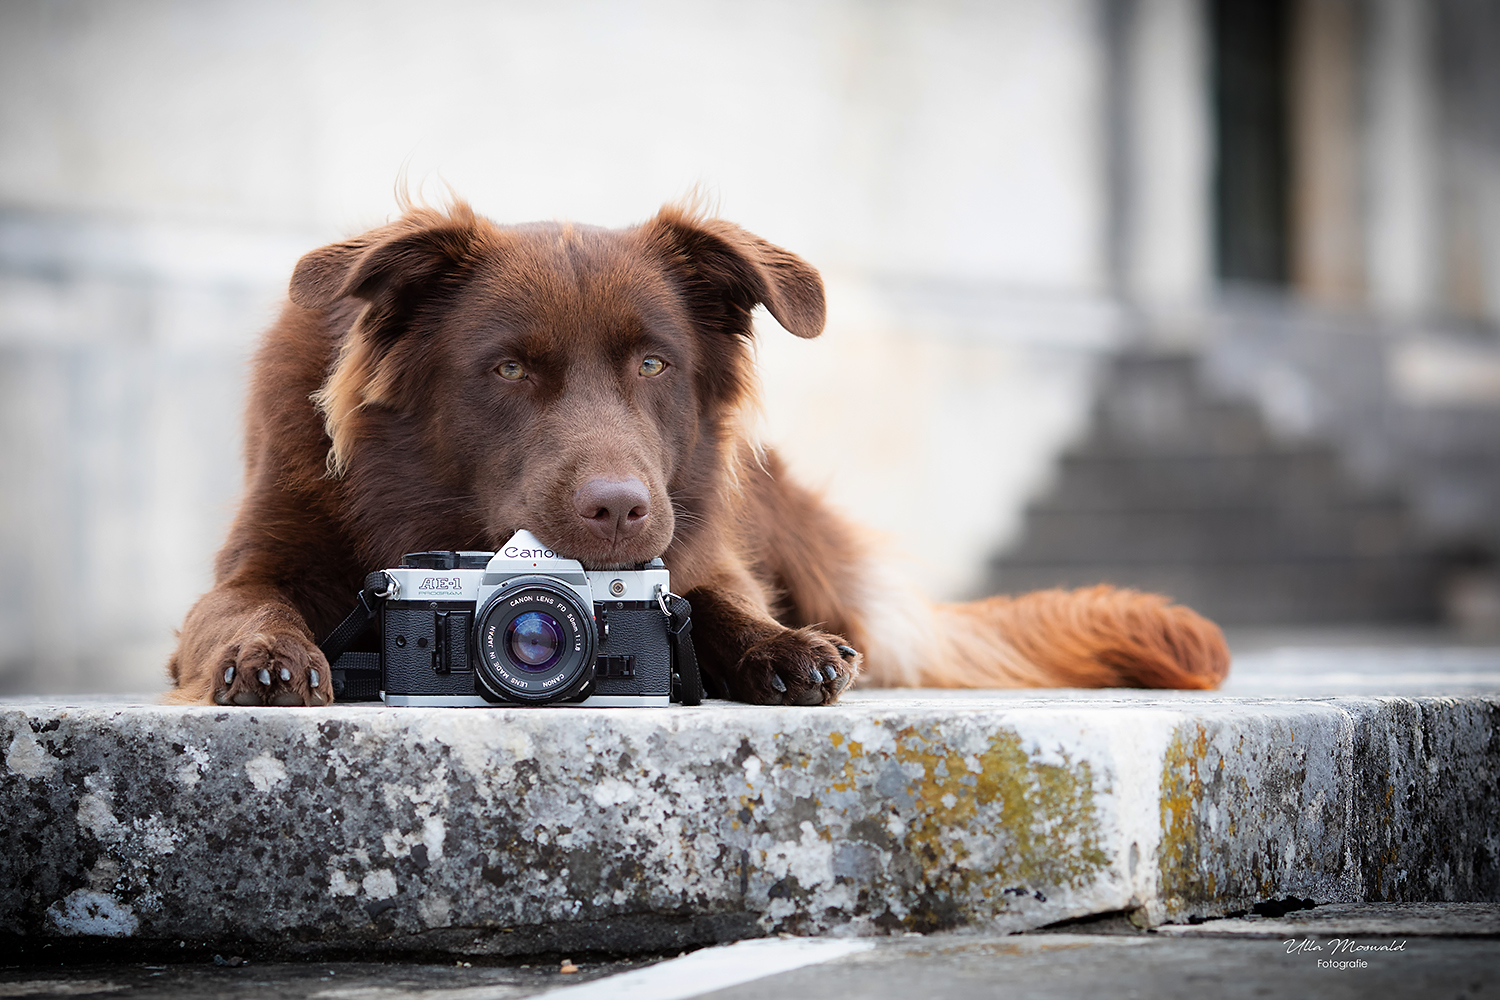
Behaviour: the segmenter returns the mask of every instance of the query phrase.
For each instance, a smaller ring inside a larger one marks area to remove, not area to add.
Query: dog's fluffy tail
[[[877,621],[870,621],[865,683],[875,686],[976,687],[1129,687],[1211,689],[1221,684],[1229,669],[1229,652],[1220,628],[1202,616],[1159,595],[1104,585],[1077,590],[1044,590],[1013,597],[999,596],[964,604],[927,605],[905,617],[903,629],[882,629]]]

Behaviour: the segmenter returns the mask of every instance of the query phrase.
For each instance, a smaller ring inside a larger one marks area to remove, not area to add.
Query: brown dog
[[[822,332],[825,300],[819,274],[799,258],[726,222],[670,207],[639,227],[616,231],[561,224],[497,227],[460,203],[445,212],[409,208],[397,222],[305,255],[292,275],[289,304],[258,353],[248,409],[246,495],[216,566],[216,585],[189,613],[170,667],[176,701],[227,704],[323,704],[332,700],[330,671],[316,644],[346,613],[367,571],[395,565],[404,552],[444,548],[490,550],[525,527],[558,552],[600,569],[662,557],[693,608],[695,646],[709,690],[753,703],[828,704],[860,673],[873,685],[1215,687],[1227,672],[1228,652],[1215,625],[1159,596],[1109,588],[1044,592],[954,606],[930,606],[883,572],[864,537],[787,477],[775,456],[748,440],[737,420],[756,388],[749,348],[752,310],[762,303],[788,332],[807,339]]]

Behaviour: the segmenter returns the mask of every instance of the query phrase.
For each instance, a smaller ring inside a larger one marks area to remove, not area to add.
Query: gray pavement
[[[783,1000],[795,997],[818,997],[827,1000],[921,997],[925,1000],[969,1000],[986,997],[1043,1000],[1105,996],[1117,998],[1361,998],[1383,997],[1440,998],[1493,996],[1500,985],[1500,942],[1492,939],[1433,937],[1357,938],[1335,944],[1331,939],[1286,940],[1224,936],[1102,935],[1071,933],[967,937],[948,935],[893,942],[869,952],[701,995],[716,1000]],[[1399,948],[1391,951],[1332,950],[1362,948]]]
[[[1119,916],[1016,935],[943,933],[868,940],[773,938],[705,949],[677,958],[569,962],[576,971],[564,973],[562,959],[504,964],[275,963],[251,957],[236,967],[207,960],[168,964],[108,964],[0,969],[0,997],[100,996],[133,1000],[282,997],[311,1000],[501,1000],[537,996],[561,1000],[616,998],[767,1000],[798,998],[966,1000],[977,997],[1071,998],[1104,995],[1122,998],[1403,997],[1480,1000],[1500,994],[1500,905],[1496,904],[1341,904],[1305,910],[1274,919],[1251,917],[1141,930]]]
[[[1227,635],[1234,655],[1232,672],[1220,693],[1240,697],[1455,696],[1500,693],[1500,646],[1493,637],[1471,637],[1446,629],[1405,627],[1379,628],[1366,626],[1339,628],[1271,628],[1231,630]]]

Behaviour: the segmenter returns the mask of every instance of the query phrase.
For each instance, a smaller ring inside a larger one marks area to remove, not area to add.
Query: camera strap
[[[666,616],[677,699],[681,704],[691,706],[701,705],[704,693],[703,684],[691,638],[691,606],[687,599],[663,590],[658,597]]]
[[[331,668],[352,642],[367,628],[369,623],[379,612],[390,591],[384,571],[376,571],[366,577],[363,588],[359,591],[357,604],[349,614],[319,646]]]

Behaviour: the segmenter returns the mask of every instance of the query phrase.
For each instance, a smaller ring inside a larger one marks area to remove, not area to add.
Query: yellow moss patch
[[[922,775],[911,777],[908,789],[916,801],[913,810],[902,810],[905,821],[904,847],[922,868],[926,885],[964,896],[976,891],[986,898],[998,897],[1008,888],[1027,886],[1031,891],[1083,886],[1109,866],[1108,856],[1101,846],[1092,768],[1087,761],[1074,762],[1063,752],[1061,764],[1033,761],[1016,732],[997,732],[981,753],[964,755],[909,727],[897,733],[895,756],[911,776],[920,764]],[[1005,849],[982,869],[975,869],[967,841],[975,835],[1003,840]]]
[[[1202,725],[1194,725],[1190,736],[1185,726],[1177,730],[1167,748],[1163,765],[1160,794],[1161,842],[1159,857],[1162,893],[1169,906],[1177,907],[1190,898],[1203,898],[1204,890],[1198,825],[1196,821],[1196,808],[1202,797],[1203,787],[1200,765],[1206,753],[1208,740]]]

